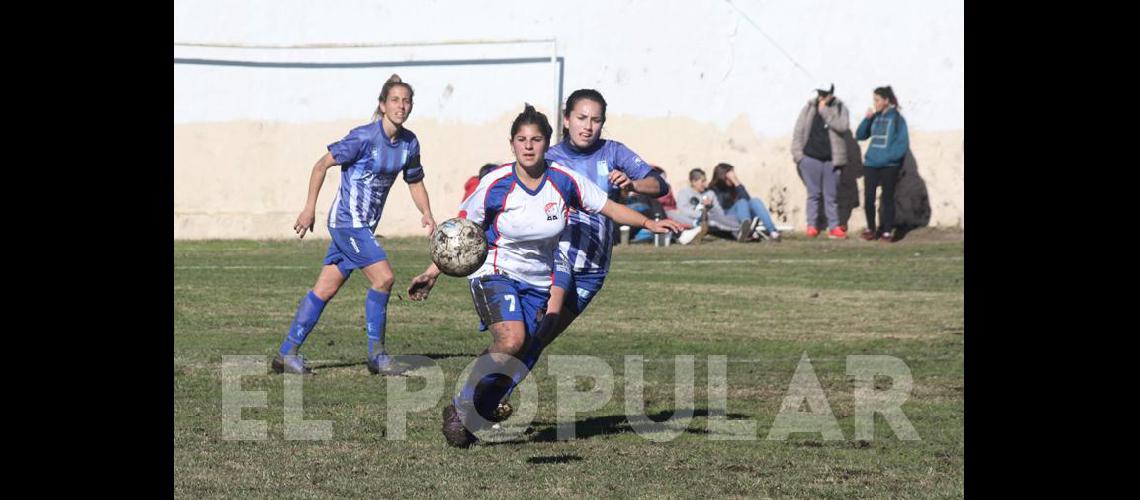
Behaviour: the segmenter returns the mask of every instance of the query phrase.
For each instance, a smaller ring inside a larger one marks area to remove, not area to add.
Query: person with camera
[[[806,236],[814,238],[821,232],[816,226],[818,218],[818,204],[822,198],[828,226],[828,239],[847,239],[846,230],[840,226],[837,198],[838,186],[841,170],[846,163],[846,144],[844,135],[849,131],[849,113],[845,105],[835,97],[833,84],[827,89],[816,89],[817,96],[809,100],[799,114],[793,133],[792,152],[798,172],[808,191],[806,211],[807,217]]]

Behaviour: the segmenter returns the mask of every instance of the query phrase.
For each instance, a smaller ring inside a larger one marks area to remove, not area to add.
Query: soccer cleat
[[[279,374],[286,372],[296,374],[311,374],[312,372],[310,368],[301,355],[288,355],[284,356],[277,354],[270,365],[274,373]]]
[[[828,239],[846,239],[847,235],[845,231],[839,227],[835,227],[837,228],[831,229],[828,233]]]
[[[392,361],[390,357],[387,353],[381,352],[368,358],[367,367],[371,374],[379,374],[383,372],[387,373],[392,371]]]
[[[893,233],[889,231],[887,231],[880,234],[879,240],[883,242],[890,243],[894,242]]]
[[[466,448],[472,445],[477,439],[473,434],[464,427],[462,418],[454,404],[449,404],[443,409],[442,416],[442,425],[441,430],[448,444],[455,447]]]
[[[508,402],[500,402],[491,416],[488,420],[491,422],[498,423],[507,420],[513,413],[513,406]]]
[[[810,238],[814,238],[818,236],[819,232],[819,230],[813,226],[807,226],[805,233]]]
[[[872,241],[876,239],[875,233],[868,228],[861,233],[860,238],[867,241]]]

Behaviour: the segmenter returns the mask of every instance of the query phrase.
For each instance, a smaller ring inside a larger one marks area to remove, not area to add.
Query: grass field
[[[555,440],[555,380],[548,375],[546,358],[536,368],[539,408],[530,433],[516,441],[461,450],[447,447],[439,431],[443,397],[433,409],[408,415],[407,440],[386,438],[386,381],[366,372],[363,303],[368,280],[356,273],[327,308],[303,350],[316,374],[304,380],[304,419],[333,421],[330,440],[300,441],[284,439],[283,377],[270,374],[244,377],[242,390],[268,392],[268,407],[244,409],[241,418],[267,421],[267,440],[237,441],[222,439],[222,355],[265,355],[266,368],[292,318],[297,302],[314,280],[328,241],[255,242],[251,241],[174,242],[174,469],[176,497],[258,496],[353,497],[542,497],[551,495],[605,497],[955,497],[963,496],[963,239],[960,232],[918,230],[893,246],[860,241],[790,240],[777,244],[740,244],[718,240],[699,246],[617,247],[610,277],[589,310],[546,353],[596,355],[614,368],[614,399],[601,409],[577,416],[576,441]],[[445,392],[450,399],[459,372],[489,343],[488,334],[480,333],[464,280],[443,277],[426,304],[405,299],[407,282],[427,264],[426,239],[382,239],[396,274],[396,290],[388,306],[387,345],[390,353],[431,356],[447,376]],[[845,373],[847,355],[890,355],[905,361],[913,377],[913,389],[902,409],[922,439],[904,442],[877,416],[873,441],[854,439],[854,381]],[[695,355],[695,415],[687,430],[671,442],[652,442],[632,432],[625,416],[623,355],[644,355],[646,410],[663,418],[674,409],[674,355]],[[797,433],[784,441],[766,440],[800,359],[806,352],[845,438],[825,441],[820,434]],[[707,360],[708,355],[728,355],[728,415],[756,422],[756,440],[714,441],[708,433]],[[407,379],[412,390],[424,386],[414,377]]]

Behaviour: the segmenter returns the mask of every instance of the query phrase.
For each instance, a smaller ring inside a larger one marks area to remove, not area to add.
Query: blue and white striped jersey
[[[651,167],[636,154],[620,142],[600,138],[591,148],[585,150],[577,148],[566,138],[546,152],[546,158],[557,162],[591,181],[603,190],[610,191],[618,189],[607,180],[612,170],[622,171],[632,180],[641,180],[651,173]],[[574,273],[603,273],[609,270],[614,226],[612,220],[598,213],[575,212],[570,214],[568,227],[563,233],[560,250]]]
[[[402,170],[405,182],[409,184],[422,181],[424,174],[420,161],[420,145],[414,133],[402,128],[392,143],[383,130],[381,120],[354,128],[340,141],[328,145],[328,149],[341,168],[341,183],[329,212],[328,224],[329,228],[369,228],[374,231],[379,221],[386,199],[398,173]]]

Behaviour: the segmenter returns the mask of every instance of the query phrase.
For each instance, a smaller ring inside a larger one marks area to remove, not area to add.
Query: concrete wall
[[[903,185],[904,221],[963,227],[963,19],[961,2],[784,2],[708,1],[456,2],[307,2],[286,0],[269,2],[176,1],[175,42],[285,45],[315,43],[409,43],[401,46],[343,49],[246,49],[174,46],[175,238],[286,238],[304,201],[308,171],[327,145],[370,118],[381,83],[394,71],[416,87],[416,105],[407,126],[420,136],[432,205],[440,221],[454,213],[465,181],[483,163],[510,160],[506,138],[511,120],[526,100],[549,114],[559,96],[585,86],[602,91],[611,105],[604,135],[624,142],[648,160],[665,168],[672,183],[681,183],[688,169],[732,162],[751,193],[762,196],[779,220],[802,229],[805,194],[788,152],[794,118],[819,82],[835,81],[838,96],[850,105],[856,125],[875,86],[890,83],[899,94],[911,129],[912,153]],[[401,181],[389,199],[378,232],[387,235],[419,234],[418,216]],[[552,44],[415,45],[436,40],[554,38],[561,65],[544,62],[497,64],[435,64],[430,61],[550,58]],[[328,176],[318,204],[318,221],[325,214],[339,179]],[[183,63],[196,60],[288,63],[282,67]],[[845,178],[848,209],[863,183]],[[850,215],[851,227],[862,228],[862,208]]]

